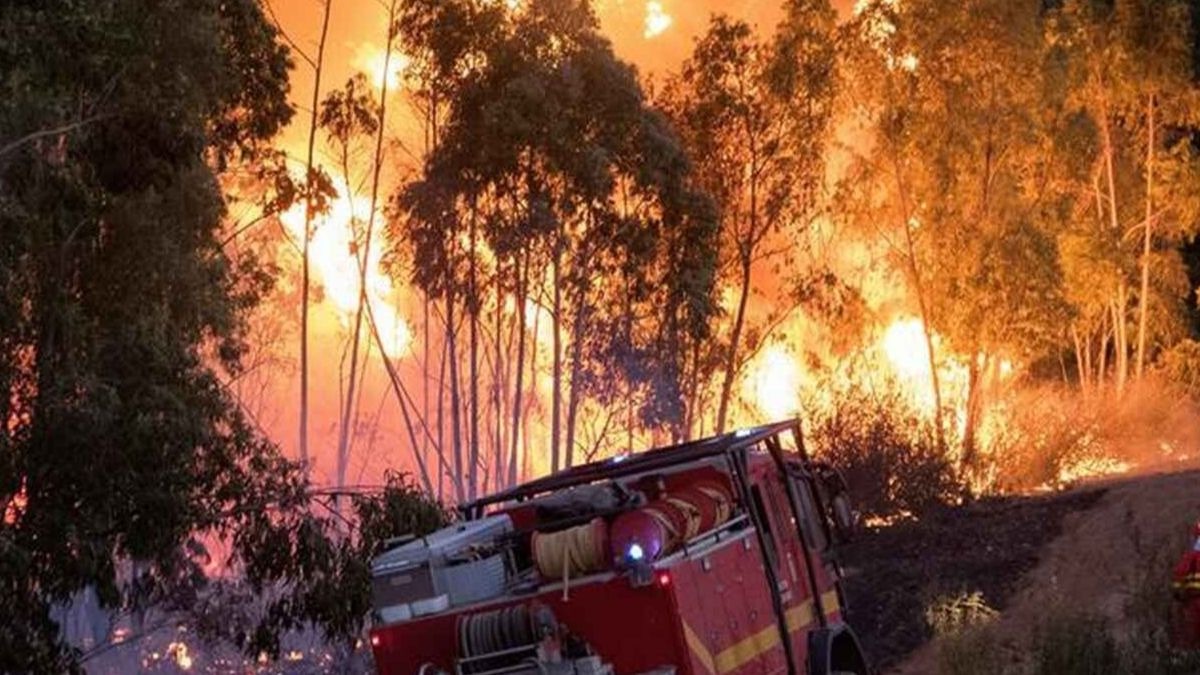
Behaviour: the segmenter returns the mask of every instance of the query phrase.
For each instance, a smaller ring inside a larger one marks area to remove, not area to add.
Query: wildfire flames
[[[369,81],[378,90],[382,90],[385,82],[389,91],[396,91],[402,83],[402,79],[405,72],[411,64],[411,59],[402,53],[394,51],[389,57],[382,48],[372,44],[360,44],[356,49],[352,62],[353,69],[367,76]]]
[[[803,383],[801,370],[795,359],[782,345],[768,347],[752,366],[749,376],[745,379],[744,395],[752,401],[755,408],[768,419],[783,419],[797,414],[800,409],[800,394]]]
[[[329,212],[313,218],[310,258],[316,273],[316,277],[344,327],[349,328],[358,308],[361,288],[361,253],[359,245],[371,205],[368,199],[340,197],[332,202]],[[377,231],[374,235],[369,258],[366,262],[366,295],[387,355],[394,358],[404,353],[410,345],[412,336],[409,325],[400,314],[395,303],[397,292],[390,276],[380,269],[384,238]],[[305,225],[305,205],[297,204],[282,215],[281,219],[294,241],[303,241]],[[382,214],[377,214],[378,221],[382,223]]]

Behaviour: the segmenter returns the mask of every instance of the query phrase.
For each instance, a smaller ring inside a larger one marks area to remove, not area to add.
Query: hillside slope
[[[1187,544],[1191,525],[1200,517],[1200,471],[1190,471],[1130,477],[1093,484],[1073,493],[1077,497],[1092,494],[1097,498],[1062,517],[1058,535],[1041,548],[1037,564],[1014,580],[1015,594],[988,603],[1001,610],[993,629],[1013,670],[1019,670],[1032,634],[1047,616],[1075,614],[1102,617],[1117,634],[1130,630],[1132,606],[1141,588],[1167,588],[1173,563]],[[926,675],[936,673],[936,641],[923,646],[900,665],[887,669],[890,664],[881,663],[887,672],[906,675]],[[1031,528],[1029,540],[1037,539],[1041,528]],[[1059,499],[1071,499],[1070,493]]]

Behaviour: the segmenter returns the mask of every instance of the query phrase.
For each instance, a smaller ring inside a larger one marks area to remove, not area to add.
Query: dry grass
[[[1002,667],[1002,651],[991,628],[999,613],[987,604],[980,592],[962,593],[938,597],[926,609],[926,620],[937,641],[937,671],[943,675],[972,675],[998,672]]]
[[[985,491],[1006,493],[1062,488],[1077,480],[1095,475],[1200,459],[1200,425],[1195,424],[1200,411],[1194,401],[1175,386],[1154,378],[1131,386],[1121,397],[1110,391],[1085,394],[1059,387],[1039,387],[1016,391],[995,402],[986,416],[982,433],[985,443]]]

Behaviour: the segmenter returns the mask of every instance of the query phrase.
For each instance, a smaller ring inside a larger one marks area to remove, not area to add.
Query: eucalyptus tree
[[[779,238],[807,228],[819,213],[837,82],[836,15],[827,0],[791,0],[785,3],[785,17],[770,36],[758,36],[749,24],[723,16],[714,16],[678,75],[667,84],[663,99],[695,162],[698,183],[714,197],[721,216],[721,280],[732,288],[736,301],[728,336],[723,337],[719,356],[720,393],[714,429],[720,434],[726,427],[735,382],[755,344],[763,338],[749,328],[748,305],[763,264],[779,254]]]
[[[1071,104],[1091,127],[1091,147],[1086,150],[1093,167],[1090,180],[1081,181],[1076,191],[1080,218],[1070,232],[1072,291],[1079,302],[1081,322],[1074,328],[1083,382],[1104,380],[1110,351],[1115,388],[1121,392],[1130,376],[1141,377],[1154,347],[1165,345],[1178,330],[1180,304],[1188,294],[1178,248],[1197,233],[1197,179],[1199,168],[1190,133],[1200,121],[1200,108],[1194,59],[1194,4],[1178,0],[1118,0],[1114,2],[1070,0],[1052,12],[1050,39],[1066,61]],[[1131,336],[1130,320],[1136,321],[1136,332]]]
[[[985,376],[1002,357],[1025,362],[1055,342],[1065,314],[1054,215],[1059,197],[1050,181],[1053,157],[1045,148],[1047,124],[1042,112],[1045,79],[1040,1],[974,0],[949,6],[937,2],[870,3],[849,27],[855,38],[855,95],[871,135],[869,148],[857,158],[846,193],[854,198],[853,216],[870,228],[885,222],[896,253],[925,324],[929,368],[933,378],[939,428],[943,426],[934,333],[943,336],[947,348],[965,358],[968,375],[962,459],[964,469],[974,469],[977,453],[975,432],[983,402]]]
[[[616,59],[586,4],[565,0],[535,0],[510,13],[488,13],[489,3],[461,3],[462,29],[447,39],[471,47],[460,52],[437,143],[419,179],[394,196],[396,238],[403,241],[416,285],[441,297],[447,309],[460,297],[470,331],[489,305],[498,313],[506,295],[514,300],[519,345],[524,343],[526,299],[544,303],[551,325],[551,468],[569,466],[574,460],[579,413],[586,402],[619,405],[636,399],[641,423],[653,426],[674,425],[681,416],[678,369],[685,346],[706,336],[711,311],[714,221],[709,201],[688,184],[688,160],[665,119],[648,105],[632,68]],[[467,493],[476,483],[480,435],[474,426],[467,428],[469,452],[455,467],[466,472]],[[468,353],[469,385],[478,384],[475,348]],[[440,41],[420,49],[434,60],[447,53]],[[468,401],[473,419],[481,419],[479,399],[472,391]],[[521,419],[519,387],[511,417],[515,428]],[[504,466],[512,473],[516,444],[513,440]],[[451,354],[451,388],[457,379]]]

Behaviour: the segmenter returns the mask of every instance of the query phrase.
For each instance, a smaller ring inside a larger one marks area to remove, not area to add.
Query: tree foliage
[[[132,601],[122,580],[135,561],[141,588],[169,584],[197,560],[181,551],[196,534],[229,532],[244,525],[248,513],[299,503],[305,493],[292,468],[245,418],[221,382],[224,375],[238,371],[247,311],[269,287],[270,279],[253,259],[226,257],[219,238],[225,204],[217,179],[231,165],[252,162],[292,114],[286,101],[288,58],[254,0],[153,3],[106,0],[97,2],[8,2],[0,10],[0,177],[0,512],[0,604],[8,611],[0,637],[0,671],[51,671],[71,669],[76,655],[62,645],[49,608],[90,586],[108,607]]]
[[[758,36],[749,24],[721,15],[714,16],[678,75],[668,82],[662,99],[696,163],[697,182],[715,199],[720,213],[720,281],[735,293],[736,303],[729,326],[695,358],[695,377],[706,380],[716,372],[721,381],[715,424],[717,433],[725,430],[734,384],[748,359],[766,338],[767,327],[786,311],[777,306],[761,317],[748,317],[748,300],[757,289],[770,304],[787,305],[789,286],[798,284],[797,294],[807,295],[820,291],[792,271],[798,266],[796,250],[802,247],[802,235],[821,212],[837,82],[837,47],[834,10],[824,0],[796,0],[784,3],[785,17],[770,36]],[[769,275],[762,274],[765,262],[773,262]]]
[[[415,2],[400,23],[420,60],[424,91],[440,96],[444,109],[435,146],[419,179],[403,187],[394,198],[393,240],[404,243],[395,257],[408,262],[411,281],[446,307],[449,341],[456,339],[455,312],[466,319],[468,337],[467,382],[475,388],[479,322],[510,299],[519,309],[531,302],[546,308],[553,329],[553,467],[572,464],[576,455],[579,410],[586,405],[632,404],[629,419],[645,426],[677,428],[682,420],[685,359],[694,344],[707,337],[713,305],[715,216],[710,201],[689,182],[689,160],[665,118],[647,103],[633,68],[617,59],[587,4],[570,0],[534,0],[515,12],[496,11],[493,3],[462,1],[428,6]],[[464,459],[456,442],[455,465],[471,487],[478,462],[480,437],[476,428],[479,395],[472,389],[467,396],[472,413]],[[455,353],[451,352],[451,388],[456,386]]]

